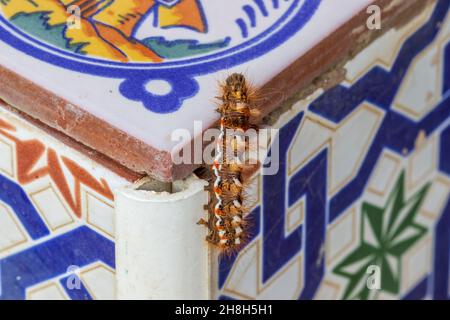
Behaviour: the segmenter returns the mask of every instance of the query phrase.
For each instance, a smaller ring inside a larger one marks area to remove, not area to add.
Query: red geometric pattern
[[[113,202],[113,194],[107,182],[103,179],[98,180],[72,160],[64,156],[59,156],[55,150],[36,139],[28,140],[23,141],[14,136],[16,128],[0,118],[0,134],[14,142],[16,146],[17,173],[18,181],[22,186],[30,183],[45,176],[49,176],[52,180],[76,216],[81,219],[82,210],[81,191],[81,185],[85,185]],[[73,193],[70,188],[64,173],[63,166],[71,173],[74,181]],[[44,157],[46,157],[46,165],[36,168],[36,164]]]

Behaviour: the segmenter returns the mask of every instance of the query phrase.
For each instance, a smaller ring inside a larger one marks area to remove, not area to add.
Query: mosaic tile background
[[[20,119],[4,110],[0,111],[0,299],[109,299],[114,297],[114,205],[112,189],[127,184],[127,182]]]
[[[274,176],[258,176],[254,182],[255,198],[259,200],[251,216],[254,223],[253,240],[235,257],[220,260],[215,281],[216,297],[223,299],[445,299],[449,297],[450,210],[450,32],[449,0],[440,0],[405,27],[389,32],[347,64],[347,77],[339,86],[324,93],[318,92],[308,99],[295,105],[280,122],[280,172]],[[369,290],[367,284],[369,266],[379,266],[381,285],[379,290]]]

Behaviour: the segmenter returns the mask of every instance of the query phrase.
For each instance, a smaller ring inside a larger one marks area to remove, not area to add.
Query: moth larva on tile
[[[213,182],[210,188],[211,200],[208,207],[209,215],[208,221],[201,220],[200,223],[206,225],[209,229],[208,241],[226,253],[235,252],[244,244],[247,237],[248,222],[245,217],[249,212],[244,203],[246,183],[243,174],[248,164],[238,156],[243,153],[249,148],[248,143],[245,138],[245,133],[250,129],[257,129],[250,121],[252,114],[252,102],[255,92],[247,82],[243,75],[235,73],[228,77],[221,87],[220,103],[217,109],[220,114],[220,134],[216,142],[216,152],[212,168]]]

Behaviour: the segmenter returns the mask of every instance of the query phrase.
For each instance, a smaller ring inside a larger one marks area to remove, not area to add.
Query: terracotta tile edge
[[[94,150],[117,163],[138,175],[148,174],[154,178],[164,182],[171,182],[173,168],[171,156],[168,152],[159,151],[101,120],[80,108],[53,94],[45,89],[0,65],[0,98],[13,108],[27,115],[29,120],[33,119],[53,129],[50,134],[62,133],[79,144],[78,149],[91,150],[84,153],[89,155]],[[63,139],[63,135],[59,135],[59,139]]]
[[[83,145],[61,132],[50,127],[38,120],[33,118],[21,111],[9,105],[0,99],[0,108],[5,109],[34,126],[73,149],[77,151],[95,162],[128,181],[133,183],[143,178],[145,176],[134,172],[102,154]]]

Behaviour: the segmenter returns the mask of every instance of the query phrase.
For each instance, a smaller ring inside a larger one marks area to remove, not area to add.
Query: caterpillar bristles
[[[216,141],[216,151],[212,171],[213,178],[210,182],[210,200],[208,206],[208,220],[201,219],[198,223],[208,227],[209,231],[206,240],[220,249],[222,254],[232,254],[238,252],[240,248],[246,244],[249,238],[249,228],[248,215],[251,209],[246,206],[248,196],[246,191],[247,185],[245,179],[250,168],[256,172],[255,164],[248,165],[246,161],[249,156],[245,153],[253,147],[249,143],[246,134],[249,129],[258,129],[256,125],[251,122],[251,118],[260,112],[254,110],[253,105],[257,92],[247,81],[242,74],[236,73],[229,76],[221,87],[220,103],[217,107],[217,111],[220,115],[220,135]]]

